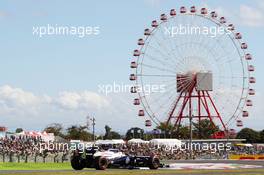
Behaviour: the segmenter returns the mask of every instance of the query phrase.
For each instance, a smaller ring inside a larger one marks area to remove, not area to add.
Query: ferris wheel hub
[[[210,71],[206,72],[202,71],[198,72],[193,71],[195,72],[189,72],[185,74],[177,74],[176,78],[177,88],[177,92],[188,91],[193,87],[195,87],[197,91],[212,91],[213,89],[213,76],[211,72]]]

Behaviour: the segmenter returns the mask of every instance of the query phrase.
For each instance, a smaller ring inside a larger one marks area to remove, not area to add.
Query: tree
[[[54,133],[55,136],[59,136],[64,137],[64,134],[61,132],[63,132],[63,128],[62,124],[57,123],[53,123],[49,125],[44,129],[45,132],[50,133]]]
[[[66,137],[67,139],[80,140],[87,141],[91,141],[93,137],[92,137],[93,135],[91,133],[87,132],[87,128],[88,127],[84,126],[73,125],[68,128],[67,129],[67,133]]]
[[[172,124],[170,122],[167,126],[167,124],[163,122],[161,124],[160,122],[160,126],[159,124],[156,128],[162,130],[160,131],[164,131],[168,132],[174,130],[174,128]]]
[[[195,123],[194,121],[193,124],[193,134],[195,138],[206,139],[210,138],[212,134],[214,134],[216,132],[220,131],[219,127],[217,126],[214,127],[210,120],[206,119],[204,119],[199,122]]]
[[[121,139],[121,135],[117,132],[115,131],[111,131],[112,140],[113,139]]]
[[[22,128],[18,128],[14,131],[17,133],[19,133],[23,132],[23,129]]]
[[[174,127],[170,122],[168,125],[165,123],[160,123],[160,125],[155,128],[160,130],[162,134],[161,133],[161,137],[170,138],[185,139],[189,138],[189,128],[188,126],[184,126],[180,125],[178,128]]]
[[[164,123],[159,123],[161,124],[157,126],[156,129],[160,130],[163,134],[165,138],[173,136],[172,135],[173,131],[175,131],[175,130],[172,124],[169,123],[167,126],[167,124],[163,122]]]
[[[117,132],[116,131],[112,131],[112,128],[107,125],[105,127],[105,132],[104,139],[121,139],[121,135]]]
[[[242,130],[237,133],[237,137],[235,138],[240,139],[247,139],[245,140],[249,143],[257,143],[261,140],[260,135],[260,133],[250,128],[243,128]]]
[[[107,125],[105,125],[105,132],[104,139],[112,139],[111,132],[111,128]]]
[[[189,139],[190,137],[190,131],[189,126],[179,126],[179,130],[175,132],[175,134],[173,135],[178,136],[175,138],[182,139]]]
[[[260,141],[258,142],[263,143],[264,143],[264,128],[263,130],[259,132],[260,137]]]
[[[104,135],[99,135],[99,137],[98,135],[96,139],[101,140],[105,139],[104,138]]]
[[[126,139],[129,140],[133,138],[143,138],[144,134],[144,130],[140,128],[136,127],[133,127],[129,129],[126,133]]]

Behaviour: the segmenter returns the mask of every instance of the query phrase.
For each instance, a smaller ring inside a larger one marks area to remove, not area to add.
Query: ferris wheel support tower
[[[209,119],[213,127],[216,127],[215,123],[213,118],[217,118],[220,122],[225,131],[228,131],[222,119],[220,114],[217,109],[217,108],[212,99],[209,92],[213,90],[212,73],[208,72],[199,72],[197,73],[188,73],[184,75],[178,74],[176,78],[177,82],[177,91],[179,95],[168,114],[168,118],[166,122],[167,127],[170,123],[174,123],[174,128],[179,127],[182,121],[182,120],[191,118],[197,118],[199,122],[203,119]],[[196,105],[197,112],[194,112],[193,108],[194,108],[193,104],[197,104]],[[177,111],[177,106],[180,106]]]

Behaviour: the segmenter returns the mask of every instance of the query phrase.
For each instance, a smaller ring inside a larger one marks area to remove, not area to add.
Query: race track
[[[168,175],[181,174],[199,175],[206,174],[216,174],[221,175],[236,174],[238,175],[243,174],[264,174],[264,161],[230,160],[183,160],[179,161],[169,161],[165,163],[170,164],[170,168],[163,168],[156,171],[144,169],[138,170],[129,170],[111,169],[104,171],[98,171],[91,169],[86,169],[81,171],[65,170],[6,170],[0,171],[1,175],[9,174],[24,175],[42,175],[47,174],[51,175],[55,174],[71,175],[77,174],[84,175],[105,175],[103,174],[110,175],[124,175],[128,174],[135,175],[139,174],[140,175],[148,174],[159,175],[164,174]]]

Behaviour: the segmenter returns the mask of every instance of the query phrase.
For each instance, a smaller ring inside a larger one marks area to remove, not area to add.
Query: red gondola
[[[230,129],[229,131],[230,135],[235,135],[236,131],[235,133],[235,129]]]
[[[130,90],[131,93],[137,93],[137,88],[134,86],[132,86]]]
[[[245,59],[248,60],[252,60],[252,55],[248,53],[245,55]]]
[[[133,56],[140,56],[140,51],[136,49],[137,50],[134,50]]]
[[[143,39],[141,38],[139,39],[138,40],[138,45],[144,45],[145,44]]]
[[[196,11],[195,5],[194,7],[193,5],[190,9],[191,13],[195,13]]]
[[[242,120],[237,120],[237,124],[236,122],[237,127],[243,127],[243,123]]]
[[[144,115],[144,110],[139,110],[138,115],[139,116],[144,116],[145,114]]]
[[[145,123],[146,128],[147,127],[151,127],[152,125],[152,124],[151,120],[146,120]]]
[[[242,39],[242,37],[241,33],[236,33],[235,35],[235,39]]]
[[[226,21],[225,17],[221,17],[220,20],[221,25],[222,24],[227,22]]]
[[[132,61],[130,65],[130,68],[137,68],[137,63],[134,61]]]
[[[207,15],[207,9],[206,8],[202,8],[201,10],[201,14],[205,15],[206,13]]]
[[[170,12],[171,17],[172,16],[176,16],[176,10],[175,9],[171,9]]]
[[[255,90],[253,89],[249,89],[248,92],[249,95],[255,95]]]
[[[140,101],[137,97],[135,100],[134,98],[134,103],[132,104],[136,105],[140,105]]]
[[[246,101],[246,106],[253,106],[252,100],[248,99]]]
[[[152,27],[157,27],[158,26],[158,22],[155,20],[153,20],[151,24]]]
[[[255,83],[256,81],[255,77],[249,77],[249,83]]]
[[[241,49],[247,49],[248,47],[246,43],[242,43],[241,45]]]
[[[213,11],[210,13],[212,18],[217,18],[218,15],[217,14],[215,11]]]
[[[229,24],[228,26],[228,30],[232,31],[236,29],[235,28],[233,24]]]
[[[248,117],[249,115],[248,111],[243,111],[242,113],[242,117]]]
[[[144,31],[144,35],[150,35],[151,34],[151,30],[149,29],[145,29]]]
[[[186,13],[187,12],[186,7],[182,6],[180,9],[180,13]]]
[[[135,81],[136,79],[136,75],[134,74],[130,74],[129,80],[130,78],[131,81]]]
[[[248,71],[254,71],[255,70],[253,65],[248,65]]]
[[[161,14],[160,19],[160,20],[165,21],[167,20],[167,18],[166,14]]]

